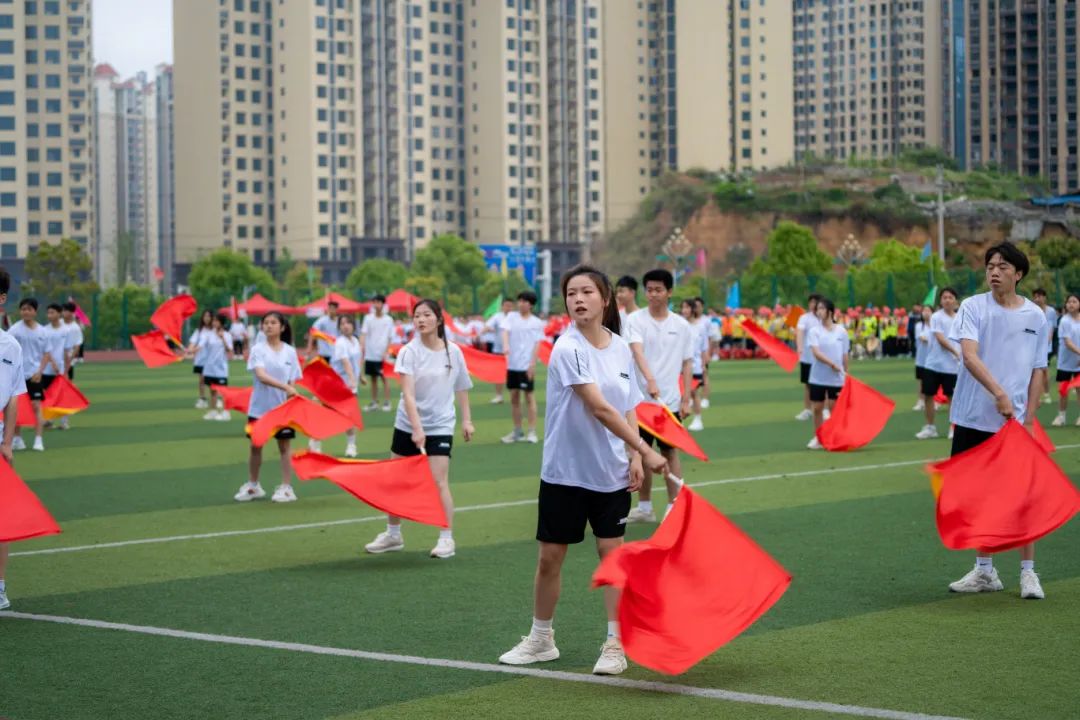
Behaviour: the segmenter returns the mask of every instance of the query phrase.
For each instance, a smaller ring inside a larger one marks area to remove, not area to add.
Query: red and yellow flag
[[[1059,395],[1062,397],[1066,397],[1072,389],[1080,389],[1080,374],[1078,374],[1069,381],[1064,381],[1059,384]]]
[[[210,388],[221,396],[226,409],[237,411],[247,415],[253,390],[251,386],[234,388],[230,387],[211,384]]]
[[[463,354],[469,374],[481,382],[496,384],[505,382],[507,374],[507,363],[506,356],[492,353],[488,353],[466,345],[458,345]]]
[[[312,327],[309,331],[310,336],[316,339],[327,343],[333,346],[336,342],[336,338],[335,338],[316,328]]]
[[[160,330],[153,330],[142,335],[132,335],[131,339],[134,348],[144,363],[149,368],[157,368],[181,361],[183,357],[174,353],[167,342],[165,333]]]
[[[151,324],[178,343],[183,345],[183,324],[185,320],[195,314],[198,306],[196,300],[190,295],[185,294],[176,296],[165,301],[155,310],[150,319]]]
[[[816,434],[819,441],[826,450],[834,452],[844,452],[857,449],[870,443],[883,430],[895,408],[895,402],[873,388],[847,375],[844,385],[828,419],[817,429]]]
[[[90,404],[88,400],[66,376],[56,376],[46,391],[42,405],[43,411],[43,417],[47,420],[53,420],[65,416],[75,414],[88,408]]]
[[[12,542],[47,535],[60,533],[61,529],[46,508],[6,461],[0,460],[0,542]]]
[[[799,363],[799,358],[797,352],[789,346],[772,335],[758,325],[748,317],[743,320],[742,325],[748,336],[778,364],[787,372],[791,372]]]
[[[356,395],[352,391],[323,358],[315,358],[304,366],[302,379],[296,384],[307,389],[321,402],[326,406],[348,418],[358,430],[363,428],[363,421]]]
[[[667,407],[653,402],[642,402],[635,409],[636,416],[640,427],[646,430],[659,440],[672,447],[677,448],[698,459],[707,462],[708,457],[694,439],[677,418]]]
[[[257,447],[262,447],[281,429],[292,428],[314,439],[321,440],[343,433],[354,426],[349,419],[338,413],[299,396],[294,396],[253,422],[249,427],[252,443]]]

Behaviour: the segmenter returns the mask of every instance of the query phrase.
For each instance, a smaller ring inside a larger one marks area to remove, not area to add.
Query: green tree
[[[440,301],[442,300],[443,294],[444,283],[441,277],[414,274],[409,277],[405,283],[404,289],[417,297],[434,299]]]
[[[316,270],[303,262],[296,262],[286,274],[282,285],[286,301],[293,305],[302,305],[324,295],[325,289]]]
[[[501,295],[505,298],[515,298],[520,292],[532,290],[518,269],[509,270],[505,279],[501,274],[490,272],[478,292],[479,308],[482,312],[493,300]]]
[[[69,295],[86,298],[92,295],[99,287],[87,278],[93,267],[91,259],[76,241],[69,239],[64,239],[55,244],[43,243],[27,256],[25,267],[26,279],[23,284],[22,291],[24,295],[36,295],[41,302],[64,299]]]
[[[363,262],[351,270],[345,281],[345,286],[351,295],[360,290],[366,297],[379,293],[387,294],[396,289],[404,287],[409,272],[402,264],[382,258],[374,258]]]
[[[742,305],[771,305],[778,300],[783,303],[804,302],[807,295],[817,290],[817,284],[823,281],[833,264],[832,258],[820,249],[811,229],[795,222],[786,221],[779,223],[767,239],[767,249],[764,255],[753,262],[744,277],[745,281],[742,287]]]
[[[98,297],[97,316],[94,330],[99,348],[110,349],[130,347],[130,335],[145,333],[151,329],[149,319],[158,302],[149,288],[132,284],[107,289]]]
[[[221,307],[227,304],[232,297],[242,299],[245,288],[254,287],[254,291],[272,299],[275,294],[275,282],[270,273],[263,269],[255,267],[247,256],[227,248],[221,248],[198,260],[193,266],[189,276],[188,283],[192,293],[202,307]]]
[[[1035,248],[1047,268],[1055,270],[1063,269],[1072,263],[1080,262],[1080,239],[1067,236],[1051,237],[1040,240],[1036,243]]]
[[[935,254],[923,262],[921,248],[908,245],[893,238],[875,243],[865,264],[849,269],[848,294],[854,293],[854,302],[858,305],[873,304],[879,306],[909,306],[922,300],[933,285],[942,287],[949,283],[942,263]],[[853,298],[845,298],[846,303]]]
[[[475,245],[455,235],[446,234],[436,236],[428,245],[416,253],[411,269],[412,276],[440,278],[450,292],[459,293],[471,292],[472,287],[482,285],[488,274],[482,251]]]
[[[292,269],[295,264],[288,247],[284,247],[277,255],[273,267],[272,274],[276,282],[280,284],[284,283],[287,273]]]

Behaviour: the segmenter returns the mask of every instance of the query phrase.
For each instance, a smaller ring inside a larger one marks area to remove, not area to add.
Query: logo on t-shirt
[[[627,373],[620,372],[619,375],[622,378],[628,380],[630,379],[630,375]]]
[[[1027,328],[1023,331],[1028,334],[1037,335],[1037,331],[1035,329]]]
[[[13,362],[10,360],[6,358],[4,358],[3,360],[2,358],[2,363],[8,365],[13,365]]]

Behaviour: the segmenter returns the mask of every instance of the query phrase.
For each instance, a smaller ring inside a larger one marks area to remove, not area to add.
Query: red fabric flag
[[[538,357],[541,363],[547,367],[550,363],[550,357],[554,347],[554,343],[548,339],[544,339],[539,344],[538,353]]]
[[[363,420],[356,396],[323,358],[315,358],[304,367],[302,379],[296,384],[307,389],[326,406],[348,418],[359,429],[363,429]]]
[[[828,419],[816,431],[817,438],[825,449],[834,452],[843,452],[853,450],[867,445],[883,430],[895,407],[895,402],[871,387],[847,375],[844,385]]]
[[[806,312],[799,306],[793,305],[785,316],[785,325],[792,329],[796,329],[799,318]]]
[[[799,357],[796,351],[786,344],[773,336],[749,318],[745,318],[742,323],[742,327],[750,338],[787,372],[791,372],[799,363]]]
[[[60,533],[61,529],[46,508],[6,461],[0,460],[0,542],[12,542],[47,535]]]
[[[945,405],[950,403],[950,399],[944,392],[943,386],[939,386],[933,398],[933,402],[938,405]]]
[[[235,320],[239,320],[241,315],[241,311],[240,306],[235,297],[236,296],[231,297],[230,310],[230,315],[231,319]]]
[[[682,375],[680,373],[679,378],[679,387],[680,395],[682,396],[686,395],[685,386]],[[702,379],[694,378],[692,380],[692,387],[695,391],[704,384]]]
[[[165,333],[160,330],[153,330],[142,335],[132,335],[131,340],[135,349],[148,368],[155,368],[181,361],[183,357],[173,353],[166,339]]]
[[[62,375],[56,377],[47,389],[42,404],[44,420],[53,420],[65,416],[75,414],[89,407],[89,401],[67,377]]]
[[[1033,420],[1032,435],[1039,446],[1048,454],[1056,453],[1056,447],[1037,418]]]
[[[159,267],[155,266],[153,269],[153,275],[156,281],[160,281],[164,279],[165,275],[164,271]]]
[[[618,609],[622,641],[626,654],[639,664],[665,674],[681,674],[740,634],[760,617],[783,595],[791,581],[791,575],[737,526],[688,487],[682,488],[670,513],[649,540],[626,543],[607,555],[593,575],[593,587],[611,585],[622,589]]]
[[[1065,397],[1069,394],[1070,390],[1080,388],[1080,374],[1078,374],[1069,381],[1064,381],[1059,384],[1059,394],[1061,397]]]
[[[18,412],[16,424],[17,427],[33,427],[36,423],[36,417],[29,394],[24,393],[17,396],[17,408]]]
[[[316,328],[312,327],[309,331],[310,336],[318,340],[334,345],[337,339],[329,335]]]
[[[977,549],[995,553],[1017,548],[1035,541],[1062,526],[1080,511],[1080,492],[1032,436],[1016,420],[1009,420],[991,439],[959,455],[927,466],[934,490],[938,495],[936,516],[938,531],[944,545],[951,549]]]
[[[173,297],[163,303],[155,310],[150,319],[151,324],[163,332],[178,343],[183,344],[183,324],[185,320],[195,314],[197,310],[197,303],[191,295],[184,294]]]
[[[250,401],[253,390],[252,386],[242,387],[230,387],[211,384],[210,388],[221,396],[223,401],[224,407],[229,410],[234,410],[243,413],[246,417],[250,405]]]
[[[294,471],[302,481],[321,477],[329,480],[362,501],[388,514],[425,524],[448,528],[448,521],[426,456],[422,455],[381,461],[343,460],[316,453],[304,452],[292,455]]]
[[[353,426],[351,421],[339,413],[298,396],[294,396],[261,417],[250,425],[251,441],[257,447],[264,446],[277,431],[290,427],[314,439],[322,440],[344,432]]]
[[[642,402],[636,407],[635,411],[639,426],[643,428],[668,445],[679,449],[700,460],[707,462],[708,457],[691,435],[667,407],[653,402]]]
[[[495,384],[506,382],[507,366],[506,356],[497,354],[489,353],[464,345],[457,345],[462,351],[469,374],[482,382]]]
[[[400,376],[396,370],[396,364],[392,361],[388,360],[384,360],[383,365],[383,376],[388,379],[392,379],[396,381],[400,381]]]

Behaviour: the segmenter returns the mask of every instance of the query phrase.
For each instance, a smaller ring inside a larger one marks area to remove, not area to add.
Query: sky
[[[153,69],[159,63],[172,63],[173,52],[172,33],[172,0],[93,0],[92,13],[94,55],[95,63],[107,62],[114,67],[122,78],[128,78],[140,71],[145,71],[152,75]]]

